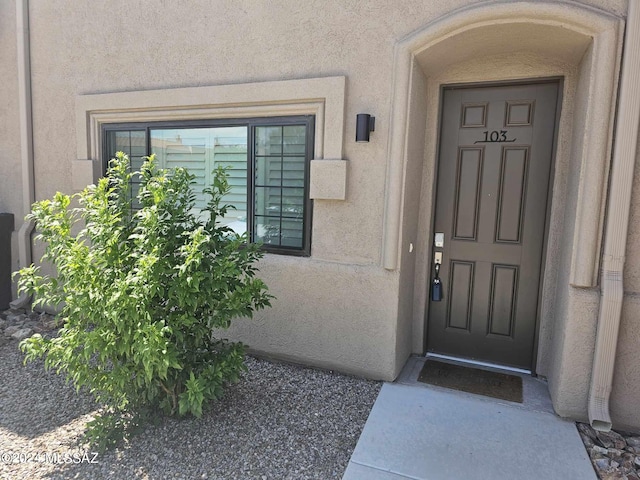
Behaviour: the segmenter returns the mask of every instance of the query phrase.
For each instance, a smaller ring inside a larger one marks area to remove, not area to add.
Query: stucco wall
[[[572,288],[570,277],[574,214],[577,204],[582,153],[576,149],[569,159],[570,145],[582,140],[571,136],[573,119],[581,122],[588,97],[580,97],[579,70],[590,66],[573,55],[583,47],[577,41],[563,58],[553,57],[554,43],[549,37],[546,55],[529,51],[507,52],[496,37],[487,50],[433,50],[422,66],[430,80],[418,77],[414,93],[429,86],[424,98],[414,97],[407,148],[411,157],[404,173],[400,271],[386,271],[381,266],[392,110],[408,106],[392,106],[395,50],[399,41],[455,9],[482,3],[466,0],[427,3],[421,0],[373,1],[318,0],[309,2],[232,0],[193,0],[187,8],[176,2],[153,0],[93,2],[30,0],[36,190],[38,199],[50,197],[57,190],[72,192],[72,164],[76,158],[76,96],[84,94],[254,82],[342,75],[346,77],[344,156],[348,161],[347,193],[345,201],[315,201],[313,216],[312,258],[306,259],[269,255],[260,263],[261,273],[278,299],[271,310],[260,312],[254,320],[240,321],[230,333],[256,350],[291,359],[385,379],[393,379],[410,351],[420,353],[424,332],[429,236],[439,83],[564,75],[564,118],[558,135],[565,151],[559,153],[556,168],[541,317],[539,372],[547,376],[560,414],[584,416],[599,291]],[[3,110],[0,114],[0,207],[21,216],[21,190],[16,76],[14,1],[0,1],[0,64],[8,78],[0,86]],[[627,271],[627,298],[614,395],[614,413],[623,424],[640,423],[627,398],[640,399],[640,378],[627,376],[627,366],[639,363],[636,306],[640,280],[640,231],[631,227]],[[376,116],[376,129],[369,144],[355,144],[355,114],[365,112]],[[586,0],[582,2],[624,17],[627,0]],[[633,216],[640,217],[640,192],[635,191]]]
[[[626,258],[624,270],[624,280],[625,294],[619,336],[612,394],[611,398],[612,418],[615,424],[625,428],[633,429],[640,431],[640,368],[640,144],[639,146],[634,173],[634,183],[631,209],[629,223]]]
[[[22,191],[21,187],[20,132],[18,96],[17,50],[16,45],[16,18],[15,3],[10,1],[1,1],[0,6],[0,67],[2,68],[3,80],[0,84],[0,213],[13,213],[16,231],[20,226],[24,216]],[[18,267],[17,242],[17,235],[14,231],[12,241],[12,264],[14,269]]]
[[[362,8],[358,2],[267,2],[191,2],[188,9],[170,2],[146,1],[137,2],[113,1],[92,5],[74,2],[49,2],[33,0],[30,6],[36,186],[37,198],[48,198],[57,190],[72,192],[72,163],[75,158],[75,97],[83,94],[253,82],[339,75],[347,76],[344,158],[349,160],[346,201],[316,201],[313,211],[312,261],[271,256],[260,265],[264,276],[279,299],[274,308],[260,316],[261,321],[241,322],[232,334],[257,350],[290,356],[315,364],[334,366],[392,380],[408,353],[408,341],[399,342],[405,353],[396,358],[398,291],[397,274],[380,269],[383,203],[385,194],[387,138],[394,45],[398,39],[449,9],[465,4],[462,0],[445,5],[411,1],[397,3],[390,15],[387,2],[373,2]],[[376,129],[369,144],[355,144],[355,114],[365,111],[377,117]],[[296,272],[300,279],[282,271],[281,265],[288,265],[286,272]],[[353,24],[367,25],[366,35]],[[343,338],[340,342],[330,336],[329,330]],[[326,298],[335,298],[334,306],[327,306]],[[401,332],[407,338],[411,329],[403,328]]]
[[[355,113],[368,112],[378,117],[377,131],[369,145],[361,145],[349,140],[345,142],[345,156],[349,161],[347,201],[315,206],[314,226],[327,226],[314,240],[314,254],[328,260],[364,264],[378,263],[380,255],[381,214],[385,185],[387,119],[394,44],[397,39],[426,21],[463,2],[442,6],[412,1],[398,3],[390,16],[385,2],[373,3],[362,9],[356,2],[297,2],[293,9],[290,2],[191,2],[188,9],[171,2],[143,1],[139,2],[113,1],[95,5],[73,2],[50,2],[34,0],[31,4],[32,57],[36,159],[36,189],[40,198],[50,197],[57,189],[69,191],[74,141],[74,96],[78,94],[248,82],[346,74],[349,100],[346,104],[346,140],[355,137]],[[367,34],[353,27],[354,22],[367,25]]]
[[[253,319],[235,321],[229,333],[234,338],[246,339],[251,349],[272,356],[374,378],[392,379],[397,374],[395,358],[396,336],[395,322],[388,320],[396,315],[398,274],[370,266],[352,266],[309,259],[269,256],[260,262],[260,275],[270,287],[270,292],[277,297],[272,303],[272,308],[257,313]]]
[[[424,161],[424,151],[427,131],[428,101],[427,80],[420,68],[415,68],[411,80],[411,99],[409,109],[409,122],[411,127],[406,139],[407,156],[408,160],[405,169],[406,182],[403,197],[404,202],[401,241],[400,279],[398,309],[398,335],[396,349],[396,364],[399,369],[410,353],[422,353],[424,341],[424,306],[423,296],[415,290],[416,260],[423,250],[428,248],[429,242],[419,232],[421,228],[419,217],[422,193],[424,188],[422,176]],[[414,323],[417,314],[423,321]],[[429,231],[428,227],[423,231]]]
[[[616,70],[598,70],[606,74],[599,78],[593,59],[599,55],[588,36],[573,36],[556,28],[532,27],[531,35],[523,35],[524,26],[513,24],[516,32],[505,26],[480,27],[464,35],[453,30],[447,32],[453,37],[441,41],[424,36],[424,50],[420,52],[418,39],[413,44],[419,53],[418,61],[430,80],[428,131],[422,201],[427,215],[419,214],[418,245],[416,275],[414,312],[424,310],[419,298],[424,299],[428,290],[428,247],[432,239],[422,237],[429,229],[432,207],[429,182],[433,179],[437,123],[433,113],[437,106],[435,92],[440,84],[561,75],[564,79],[564,94],[560,122],[547,247],[544,264],[545,268],[540,317],[540,339],[537,372],[548,377],[555,407],[559,414],[586,420],[586,414],[599,302],[599,289],[593,274],[599,261],[584,254],[589,251],[598,256],[605,189],[608,167],[610,137],[607,133],[613,109],[609,96],[602,96],[595,104],[594,95],[605,82],[612,88],[616,83]],[[604,121],[598,133],[594,133],[596,119]],[[413,203],[405,197],[403,209],[414,208]],[[418,331],[421,319],[414,315],[414,332]],[[615,59],[615,41],[607,60]],[[401,249],[411,240],[402,236]],[[405,183],[412,181],[405,171]],[[604,57],[594,61],[600,66]],[[603,44],[599,40],[596,46],[600,50]],[[416,161],[407,154],[407,162]],[[507,44],[508,53],[501,57]]]
[[[571,285],[571,257],[576,228],[575,216],[578,206],[581,164],[583,157],[583,144],[581,140],[585,130],[589,96],[589,73],[592,61],[593,46],[590,45],[576,69],[576,84],[572,90],[574,97],[569,106],[565,99],[563,106],[569,109],[564,113],[571,115],[573,125],[566,135],[563,145],[570,144],[572,148],[567,153],[566,162],[556,162],[556,172],[562,176],[562,189],[554,188],[552,201],[562,209],[556,212],[556,222],[551,227],[551,238],[555,238],[555,250],[557,254],[550,263],[547,259],[547,267],[552,270],[556,281],[545,285],[544,289],[550,288],[553,295],[554,308],[542,315],[547,324],[541,331],[541,340],[547,339],[548,343],[542,341],[540,350],[541,374],[548,378],[551,395],[556,399],[555,408],[562,416],[580,415],[585,419],[591,365],[587,366],[576,375],[575,365],[571,365],[577,356],[581,356],[581,349],[573,344],[573,329],[577,328],[576,321],[585,329],[586,322],[573,315],[572,308],[580,303],[574,302],[575,289]],[[595,343],[595,322],[591,326],[593,333],[583,350],[591,357]],[[588,318],[593,319],[598,310],[589,312]],[[585,383],[584,376],[589,377]]]

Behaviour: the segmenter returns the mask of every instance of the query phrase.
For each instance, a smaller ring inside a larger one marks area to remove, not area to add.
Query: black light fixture
[[[360,113],[362,114],[357,114],[356,131],[356,142],[369,142],[370,136],[370,132],[373,132],[375,129],[375,118],[369,114]]]

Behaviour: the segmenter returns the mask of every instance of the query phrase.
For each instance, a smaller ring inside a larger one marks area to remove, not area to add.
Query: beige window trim
[[[226,85],[81,95],[76,97],[76,116],[77,158],[73,166],[73,189],[79,190],[96,181],[102,174],[102,125],[109,123],[142,122],[230,118],[269,117],[296,115],[316,115],[314,159],[343,159],[343,149],[345,85],[347,80],[342,76],[319,78]]]

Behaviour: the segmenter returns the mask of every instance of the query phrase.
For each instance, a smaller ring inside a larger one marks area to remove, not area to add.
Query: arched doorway
[[[424,354],[429,320],[427,295],[432,270],[435,202],[435,187],[438,177],[439,123],[443,86],[453,84],[520,81],[532,82],[551,77],[562,79],[562,101],[557,133],[545,249],[542,258],[543,273],[538,308],[537,341],[532,369],[548,378],[557,411],[582,416],[582,405],[586,405],[597,315],[599,256],[610,154],[612,124],[623,27],[621,20],[604,12],[571,3],[514,2],[507,4],[486,3],[451,13],[403,40],[397,49],[387,184],[383,263],[386,269],[400,269],[400,296],[398,332],[398,358],[411,352]]]

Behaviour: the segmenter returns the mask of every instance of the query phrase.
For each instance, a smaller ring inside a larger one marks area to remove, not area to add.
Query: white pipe
[[[588,405],[589,420],[595,430],[609,431],[612,426],[609,405],[609,400],[612,386],[618,336],[624,293],[623,274],[636,152],[640,119],[640,63],[640,10],[637,0],[630,0],[626,27],[614,150],[612,164],[602,267],[602,289],[596,339],[596,343]]]
[[[31,82],[30,53],[29,5],[27,0],[16,0],[16,27],[19,98],[20,130],[22,170],[23,210],[24,215],[31,211],[31,206],[35,200],[35,190],[33,138],[32,99]],[[24,267],[32,264],[32,250],[31,235],[35,226],[35,222],[25,220],[18,233],[18,249],[20,266]],[[23,295],[9,304],[13,308],[22,308],[30,302],[30,296]]]

